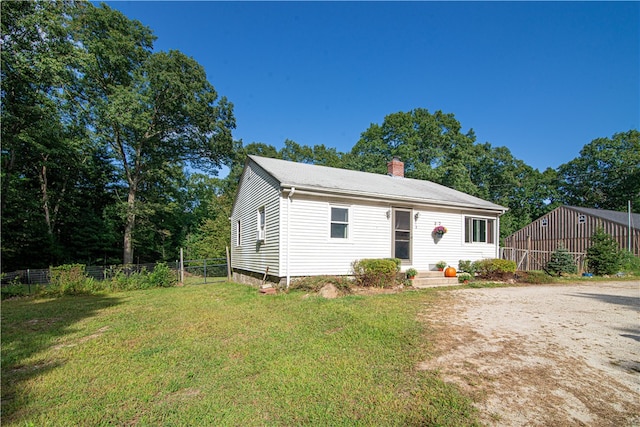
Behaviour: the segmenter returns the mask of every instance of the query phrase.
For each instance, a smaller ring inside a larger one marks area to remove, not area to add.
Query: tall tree
[[[405,176],[413,178],[429,180],[477,196],[509,208],[501,221],[501,236],[506,236],[549,210],[550,204],[556,197],[556,177],[553,169],[541,173],[512,156],[511,152],[505,147],[492,147],[489,143],[476,144],[473,130],[462,133],[460,124],[453,115],[438,111],[432,114],[426,110],[418,108],[409,112],[400,112],[386,116],[382,125],[373,124],[364,132],[352,151],[348,162],[349,168],[379,173],[386,173],[386,162],[394,156],[399,156],[405,163]]]
[[[127,190],[123,245],[123,263],[133,262],[133,241],[139,193],[144,184],[154,180],[159,172],[168,170],[167,164],[191,165],[214,173],[232,149],[231,129],[235,127],[232,104],[224,97],[219,98],[214,88],[207,80],[204,69],[194,60],[177,51],[151,53],[154,37],[150,29],[103,4],[99,7],[88,7],[73,20],[76,36],[85,51],[77,93],[84,102],[88,113],[86,119],[92,123],[97,141],[105,146],[116,163]]]
[[[83,191],[90,187],[98,190],[92,193],[104,202],[104,185],[95,186],[91,177],[108,174],[109,165],[100,161],[98,153],[88,142],[83,128],[76,123],[73,99],[69,98],[66,89],[74,85],[77,65],[77,48],[70,37],[69,30],[70,20],[75,10],[82,9],[86,4],[70,2],[1,2],[1,79],[2,186],[0,207],[3,222],[2,259],[4,268],[46,265],[70,258],[64,240],[71,234],[73,206],[82,206]],[[103,206],[92,202],[85,205],[79,222],[99,224]],[[86,244],[85,249],[94,250],[93,246]]]
[[[437,111],[432,114],[426,109],[418,108],[408,112],[399,112],[386,116],[381,126],[373,123],[363,134],[351,151],[350,168],[377,173],[386,173],[386,164],[394,156],[400,157],[405,164],[406,177],[429,180],[453,187],[462,191],[473,192],[475,187],[469,177],[468,164],[475,140],[475,136],[472,130],[462,134],[460,124],[453,115]]]
[[[561,201],[566,204],[612,210],[626,210],[628,201],[636,207],[640,207],[640,133],[637,129],[614,134],[612,138],[598,138],[585,145],[580,152],[580,156],[563,165],[558,168],[560,181]]]
[[[328,148],[323,144],[313,146],[301,145],[294,141],[288,139],[284,141],[284,146],[280,151],[278,155],[281,159],[302,163],[306,163],[334,167],[341,167],[345,164],[346,154],[338,152],[335,148]]]
[[[500,235],[504,237],[514,232],[555,207],[552,202],[556,196],[555,188],[556,176],[555,171],[549,169],[542,173],[514,157],[507,147],[493,147],[488,143],[480,145],[476,145],[472,155],[474,161],[469,166],[471,179],[476,186],[477,190],[471,194],[504,206],[510,209],[501,217],[500,226]]]

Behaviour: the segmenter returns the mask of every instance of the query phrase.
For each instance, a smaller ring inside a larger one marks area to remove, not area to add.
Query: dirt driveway
[[[418,369],[438,369],[446,380],[460,385],[474,400],[484,423],[497,426],[640,426],[640,282],[611,282],[586,285],[538,286],[499,288],[467,289],[443,293],[444,300],[426,308],[422,316],[437,333],[433,358],[420,364]]]

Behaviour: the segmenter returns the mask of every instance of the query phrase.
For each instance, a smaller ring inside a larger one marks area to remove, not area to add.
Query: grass
[[[416,316],[437,298],[437,292],[425,291],[373,296],[351,296],[330,300],[314,297],[303,298],[302,292],[262,297],[255,289],[238,284],[220,283],[204,285],[46,299],[23,298],[2,301],[2,421],[4,426],[115,425],[268,425],[279,426],[302,425],[403,425],[477,425],[476,414],[469,399],[452,386],[443,382],[436,372],[416,370],[417,363],[429,357],[429,332]]]

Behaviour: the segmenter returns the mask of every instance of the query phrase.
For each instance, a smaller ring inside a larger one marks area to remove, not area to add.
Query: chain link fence
[[[209,258],[211,259],[183,260],[184,270],[184,279],[190,283],[209,283],[217,281],[226,281],[228,278],[228,273],[227,258]],[[179,264],[177,269],[179,271]]]
[[[227,280],[227,262],[226,258],[211,258],[209,259],[187,260],[183,261],[184,271],[184,278],[189,280],[189,283],[208,283],[216,281],[223,281]],[[121,273],[127,276],[145,271],[153,271],[155,266],[160,263],[145,263],[141,264],[102,266],[85,266],[85,275],[99,281],[110,280]],[[3,286],[13,283],[19,283],[25,285],[48,285],[50,282],[50,268],[44,269],[27,269],[4,273],[0,277],[0,281]],[[174,271],[179,282],[181,278],[180,269],[180,261],[166,262],[170,269]]]

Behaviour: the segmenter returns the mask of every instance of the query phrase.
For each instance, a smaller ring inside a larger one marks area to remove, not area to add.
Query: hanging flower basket
[[[447,234],[447,228],[441,225],[434,227],[433,234],[440,237],[442,237],[446,232]]]

